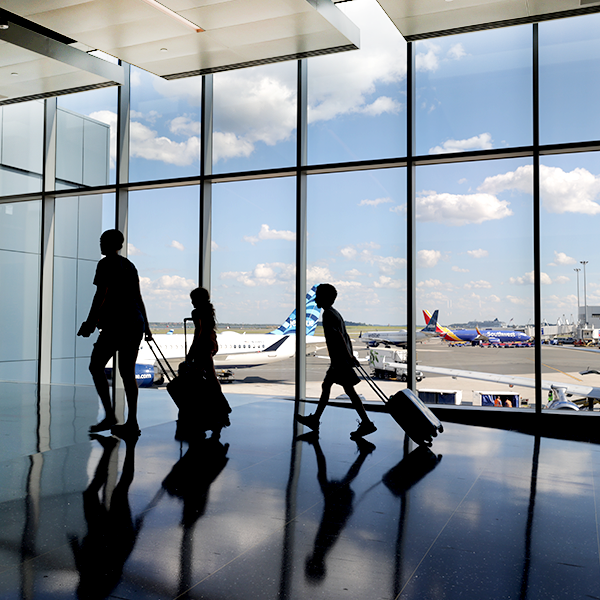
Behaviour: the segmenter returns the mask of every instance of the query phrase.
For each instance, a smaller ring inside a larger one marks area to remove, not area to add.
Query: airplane
[[[227,330],[216,334],[220,351],[213,357],[216,369],[247,368],[283,360],[294,356],[296,344],[296,311],[295,308],[285,321],[277,328],[267,334],[255,334],[239,333]],[[136,363],[136,378],[139,387],[150,387],[156,381],[160,381],[163,375],[147,342],[142,340]],[[306,317],[305,330],[307,338],[307,351],[314,352],[321,347],[325,347],[325,337],[314,335],[321,312],[315,301],[317,284],[306,295]],[[185,359],[188,347],[184,334],[175,334],[170,331],[166,334],[157,334],[152,336],[167,359]],[[109,361],[105,370],[110,378],[112,372],[112,361]]]
[[[474,329],[458,329],[452,330],[437,323],[436,332],[444,339],[448,341],[461,342],[468,342],[474,345],[478,342],[488,342],[493,344],[506,343],[525,343],[529,342],[533,339],[525,333],[511,329],[487,329],[481,330],[477,327]],[[431,316],[430,311],[423,310],[426,323],[429,323]]]
[[[392,345],[402,347],[406,347],[407,343],[407,330],[401,330],[397,331],[382,331],[360,332],[359,339],[363,340],[368,347],[376,347],[380,344],[388,346]],[[422,329],[416,332],[416,341],[421,342],[433,336],[439,335],[436,330],[437,324],[438,310],[436,310],[432,317],[430,314],[426,319],[426,326]]]

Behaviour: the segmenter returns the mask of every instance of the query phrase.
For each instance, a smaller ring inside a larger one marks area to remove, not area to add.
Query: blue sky
[[[515,159],[421,167],[417,169],[418,307],[439,310],[441,322],[497,318],[522,324],[533,318],[531,159]],[[522,26],[417,42],[417,153],[424,154],[521,146],[532,144],[531,26]],[[401,168],[309,177],[308,286],[328,280],[340,289],[338,307],[347,319],[377,324],[402,324],[406,322],[405,174]],[[403,156],[406,151],[406,44],[374,0],[356,0],[338,5],[361,28],[361,50],[309,59],[309,163],[322,163]],[[220,321],[282,323],[294,306],[295,182],[289,178],[214,185],[213,192],[213,244],[212,289]],[[597,153],[542,157],[543,315],[550,323],[577,310],[576,265],[587,259],[587,304],[600,304],[600,269],[594,264],[593,235],[600,206],[600,158]],[[291,166],[295,161],[296,63],[292,62],[215,74],[214,172],[225,172]],[[197,283],[198,187],[132,193],[130,227],[130,257],[138,266],[151,320],[178,320],[189,314],[188,292]],[[600,117],[595,103],[600,95],[600,15],[540,24],[541,142],[556,143],[600,138]],[[135,68],[133,72],[131,180],[147,180],[199,174],[200,78],[167,82]],[[59,98],[60,105],[115,125],[116,90],[109,89]]]

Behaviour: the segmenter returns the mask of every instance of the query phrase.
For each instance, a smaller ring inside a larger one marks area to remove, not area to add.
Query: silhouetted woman
[[[223,393],[215,370],[213,357],[218,353],[215,310],[210,300],[209,292],[203,288],[196,288],[190,294],[191,301],[194,308],[192,312],[192,318],[195,328],[194,338],[186,358],[185,367],[192,375],[197,385],[194,389],[194,396],[197,388],[197,398],[192,398],[190,404],[190,414],[181,416],[188,429],[192,428],[203,431],[211,430],[217,438],[222,428],[230,425],[229,416],[231,409]]]
[[[91,433],[111,429],[114,434],[120,437],[129,436],[136,436],[140,433],[137,418],[138,387],[135,377],[135,365],[139,348],[144,332],[147,341],[152,338],[144,304],[141,296],[138,273],[133,263],[119,254],[124,242],[124,236],[119,230],[106,230],[100,237],[100,251],[106,257],[99,261],[93,283],[97,288],[87,319],[81,326],[77,335],[88,337],[98,328],[101,332],[93,348],[89,368],[96,388],[105,411],[105,418],[99,423],[90,427]],[[128,408],[128,416],[125,424],[117,425],[114,404],[111,400],[109,388],[104,369],[107,363],[118,349],[118,366],[123,382]]]

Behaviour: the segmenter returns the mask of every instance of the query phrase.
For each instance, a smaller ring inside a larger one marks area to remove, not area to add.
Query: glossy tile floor
[[[430,452],[412,449],[395,423],[385,414],[372,415],[379,429],[360,447],[347,437],[356,424],[353,411],[329,406],[324,416],[320,438],[293,442],[293,402],[273,398],[227,394],[233,407],[232,422],[219,441],[198,439],[188,444],[175,441],[176,412],[164,390],[145,390],[140,397],[141,436],[135,446],[108,436],[90,440],[86,430],[98,416],[98,403],[92,388],[54,386],[38,395],[34,386],[0,383],[0,599],[116,598],[121,599],[374,599],[600,599],[600,572],[596,478],[600,476],[600,455],[598,445],[536,438],[516,433],[448,423]]]

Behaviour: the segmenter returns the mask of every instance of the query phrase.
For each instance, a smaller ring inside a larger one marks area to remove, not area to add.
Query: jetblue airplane
[[[525,343],[531,341],[531,337],[522,332],[511,329],[487,329],[481,330],[477,327],[474,329],[458,329],[452,330],[446,327],[442,326],[438,323],[436,326],[437,333],[444,339],[448,341],[476,343],[480,341],[487,342],[494,344],[503,343]],[[430,324],[431,314],[425,310],[423,312],[426,323]]]
[[[406,347],[407,343],[407,330],[400,330],[398,331],[375,331],[360,333],[359,338],[364,341],[367,346],[372,347],[376,347],[380,344],[390,346],[392,345],[402,347]],[[437,326],[438,310],[436,310],[432,316],[426,318],[427,326],[416,332],[416,341],[421,342],[431,337],[438,335],[436,330]]]
[[[268,333],[262,334],[253,334],[239,333],[227,330],[217,334],[218,353],[213,357],[216,369],[249,368],[283,360],[294,356],[296,347],[296,309],[279,327]],[[321,311],[316,305],[315,299],[317,284],[306,294],[306,320],[305,327],[307,351],[316,351],[318,347],[325,347],[325,338],[314,335]],[[149,387],[161,374],[155,363],[155,358],[147,342],[142,340],[136,363],[136,377],[139,387]],[[184,334],[159,334],[152,336],[167,359],[184,359],[193,338],[189,337],[187,347]],[[107,371],[112,372],[112,363],[108,362]]]

